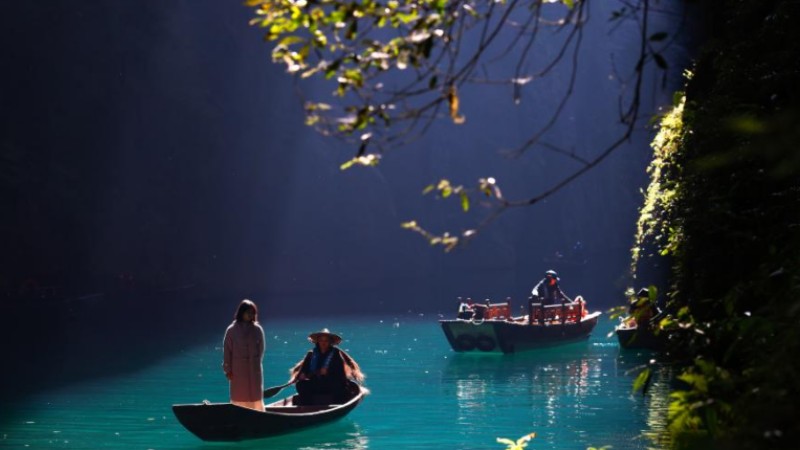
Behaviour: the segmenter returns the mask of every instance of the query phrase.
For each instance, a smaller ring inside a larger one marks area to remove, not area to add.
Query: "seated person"
[[[362,383],[364,376],[357,363],[345,352],[336,346],[341,343],[342,338],[336,334],[330,333],[326,328],[321,331],[310,334],[308,338],[314,346],[298,364],[291,370],[292,378],[298,380],[296,387],[299,397],[298,405],[343,403],[348,400],[351,395],[347,381],[351,379]]]
[[[473,318],[474,312],[471,299],[467,298],[467,302],[462,302],[459,304],[459,308],[457,316],[458,319],[469,320]]]
[[[630,317],[626,322],[628,326],[639,326],[643,329],[648,330],[651,328],[653,319],[660,317],[661,311],[652,299],[651,301],[648,288],[642,288],[637,294],[635,298],[632,298],[629,304],[629,311]]]

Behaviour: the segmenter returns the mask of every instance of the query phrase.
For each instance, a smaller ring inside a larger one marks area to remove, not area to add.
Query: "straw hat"
[[[331,345],[337,345],[342,342],[342,338],[338,335],[330,332],[327,328],[323,328],[322,330],[317,332],[311,333],[308,337],[308,339],[311,343],[316,344],[319,337],[325,335],[329,337]]]

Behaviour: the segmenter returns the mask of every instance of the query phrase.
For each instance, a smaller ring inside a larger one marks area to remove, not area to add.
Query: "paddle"
[[[283,389],[299,381],[298,379],[294,379],[288,383],[278,386],[268,388],[263,391],[263,398],[268,398],[272,397],[277,394]]]

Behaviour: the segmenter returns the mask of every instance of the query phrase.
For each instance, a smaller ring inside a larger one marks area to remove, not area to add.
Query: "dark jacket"
[[[543,278],[532,290],[531,294],[535,298],[537,298],[545,305],[555,304],[565,302],[571,303],[572,301],[560,288],[557,282],[553,285],[551,285],[547,282],[547,278]]]
[[[311,366],[310,368],[313,355],[313,350],[308,352],[305,357],[302,365],[301,372],[310,378],[327,378],[327,380],[334,380],[344,382],[346,378],[344,367],[344,361],[339,349],[331,345],[329,352],[334,352],[328,367],[327,375],[323,376],[319,373],[319,368],[312,373]],[[320,367],[321,367],[328,354],[320,355]]]
[[[295,404],[328,404],[343,401],[348,397],[347,388],[347,379],[344,368],[344,361],[341,351],[335,347],[331,347],[328,353],[319,355],[318,368],[312,371],[311,364],[313,356],[313,351],[309,351],[303,360],[300,372],[308,377],[308,379],[299,381],[296,385],[296,389],[300,397]],[[332,352],[330,362],[327,367],[327,372],[324,376],[320,370],[331,351]]]

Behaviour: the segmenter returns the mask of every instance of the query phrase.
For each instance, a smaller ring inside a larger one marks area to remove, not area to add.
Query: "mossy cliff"
[[[661,131],[654,142],[654,160],[650,169],[652,178],[640,219],[633,265],[646,263],[649,254],[658,252],[670,258],[668,309],[672,316],[662,324],[672,332],[670,357],[684,366],[680,390],[674,393],[670,410],[673,446],[697,448],[795,448],[800,437],[800,1],[728,1],[709,3],[709,37],[687,79],[685,96],[679,96],[675,109],[663,118]]]

